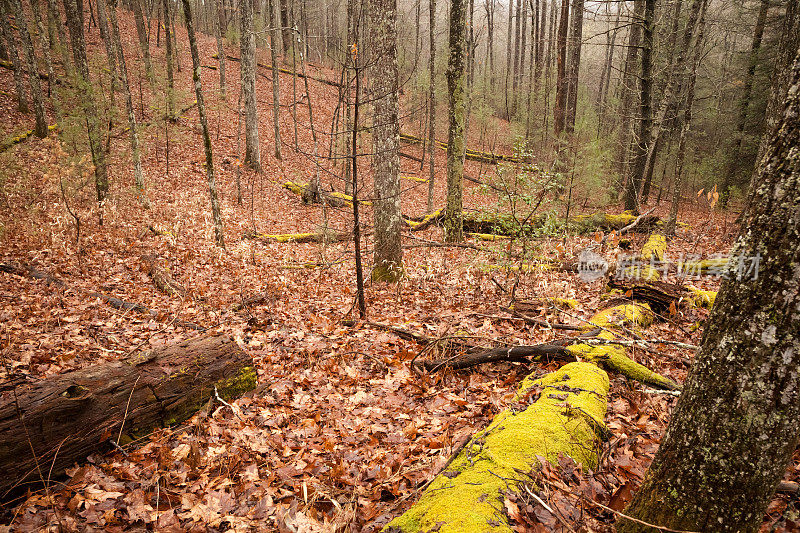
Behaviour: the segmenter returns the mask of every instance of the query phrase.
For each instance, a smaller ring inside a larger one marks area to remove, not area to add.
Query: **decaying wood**
[[[618,279],[611,277],[608,282],[608,286],[612,289],[617,289],[622,291],[628,299],[642,301],[649,303],[655,312],[660,313],[670,308],[671,304],[677,306],[681,299],[687,296],[688,290],[684,287],[680,285],[661,281],[648,281],[641,279]]]
[[[498,347],[475,353],[468,353],[444,359],[425,361],[422,365],[425,369],[433,372],[445,367],[456,370],[463,369],[485,363],[500,362],[560,361],[565,361],[569,362],[578,360],[565,347],[549,344],[542,344],[538,345],[521,345],[506,347]]]
[[[465,159],[490,164],[497,164],[501,162],[518,163],[523,163],[520,159],[516,157],[506,155],[480,151],[467,148],[465,151]],[[410,144],[423,144],[423,140],[413,135],[400,133],[400,141]],[[447,143],[440,141],[436,141],[436,145],[443,150],[447,150]]]
[[[279,67],[278,71],[282,73],[303,78],[305,78],[338,88],[342,87],[341,83],[323,78],[299,72],[295,72],[286,68]],[[226,59],[235,62],[240,62],[240,58],[232,55],[225,55]],[[271,71],[273,66],[262,63],[257,63],[257,66]],[[220,57],[215,53],[211,58],[217,59]]]
[[[244,234],[244,238],[260,240],[264,242],[291,243],[309,243],[314,242],[318,243],[327,242],[340,242],[352,240],[352,235],[345,233],[340,233],[332,231],[326,232],[297,233],[293,234],[268,234],[249,232]]]
[[[189,292],[179,283],[175,281],[166,265],[160,265],[158,259],[152,256],[143,256],[142,259],[144,265],[144,269],[159,291],[169,296],[177,296],[181,298],[186,298]]]
[[[138,353],[124,360],[101,364],[51,377],[31,384],[0,388],[0,472],[0,495],[16,487],[25,487],[63,474],[66,468],[94,452],[110,448],[110,441],[129,441],[146,435],[156,428],[174,425],[191,417],[217,390],[221,398],[230,400],[256,387],[256,376],[252,359],[227,334],[186,340],[164,347]]]
[[[515,309],[503,307],[501,305],[500,309],[508,313],[523,320],[528,324],[540,326],[549,329],[554,329],[572,331],[581,331],[583,328],[576,326],[566,324],[552,323],[529,316]]]

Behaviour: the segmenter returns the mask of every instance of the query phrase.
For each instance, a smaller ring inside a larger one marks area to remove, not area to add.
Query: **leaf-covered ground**
[[[258,390],[233,403],[237,412],[215,403],[182,426],[158,431],[147,439],[76,465],[67,480],[53,480],[45,491],[37,487],[5,504],[2,530],[211,531],[374,531],[408,508],[457,447],[511,401],[516,383],[529,372],[547,373],[556,365],[494,364],[457,372],[418,373],[409,365],[426,347],[366,325],[345,326],[342,321],[353,317],[355,281],[353,244],[268,244],[244,237],[251,230],[270,234],[315,231],[324,224],[346,233],[353,223],[349,210],[308,206],[280,185],[283,180],[309,181],[318,170],[323,181],[342,191],[342,168],[327,161],[316,167],[304,85],[297,79],[298,152],[294,150],[293,77],[281,73],[281,127],[284,161],[273,158],[270,70],[260,69],[258,92],[263,173],[257,175],[237,165],[244,140],[237,142],[238,63],[228,61],[228,101],[219,99],[217,69],[203,69],[228,249],[214,247],[199,125],[194,107],[174,123],[162,121],[163,96],[152,96],[139,70],[133,21],[128,12],[119,11],[139,120],[143,122],[144,164],[151,209],[142,209],[135,196],[121,94],[116,96],[117,113],[111,131],[111,197],[104,207],[104,226],[99,225],[84,135],[68,104],[48,109],[52,121],[58,115],[62,138],[30,139],[0,153],[0,261],[30,264],[66,282],[62,287],[0,271],[0,344],[3,382],[20,383],[126,356],[137,350],[201,334],[182,325],[185,321],[232,335],[257,363]],[[561,333],[524,323],[499,310],[512,299],[577,298],[579,307],[565,312],[544,308],[542,314],[555,321],[578,325],[601,306],[602,283],[583,283],[574,273],[521,269],[504,242],[471,242],[481,249],[427,247],[428,241],[441,241],[441,229],[405,235],[405,280],[394,286],[367,283],[368,317],[434,336],[467,335],[476,343],[536,344],[560,337]],[[675,400],[613,375],[607,422],[611,434],[597,472],[580,472],[567,462],[542,468],[536,492],[556,513],[550,512],[528,493],[510,495],[504,505],[520,531],[612,530],[615,515],[630,498],[654,454]],[[689,198],[679,235],[670,244],[669,255],[726,253],[735,235],[734,215],[712,210],[703,199]],[[648,338],[699,344],[706,311],[681,306],[646,331]],[[631,357],[680,382],[684,379],[693,353],[668,346],[653,350],[631,349]],[[0,68],[0,137],[5,140],[32,128],[33,118],[15,112],[12,72]],[[327,154],[337,95],[335,88],[311,81],[310,88],[316,132]],[[567,259],[597,240],[589,236],[541,237],[527,245],[541,261]],[[777,496],[771,505],[763,530],[786,531],[797,529],[798,497]],[[144,257],[156,257],[189,292],[185,297],[162,295],[148,276]],[[503,122],[489,121],[469,142],[511,154]],[[427,183],[404,179],[403,212],[414,216],[425,213]],[[179,109],[192,103],[187,39],[179,29],[182,71],[177,75]],[[95,79],[109,97],[100,38],[94,26],[88,36]],[[155,314],[119,310],[85,294],[95,290],[146,306]],[[466,181],[466,205],[475,208],[497,202]],[[436,205],[444,203],[444,152],[437,151]],[[216,68],[214,39],[200,38],[202,64]],[[483,180],[495,168],[467,161],[466,174]],[[402,175],[428,175],[412,159],[402,158]],[[76,102],[68,83],[51,86],[64,101]],[[577,191],[579,211],[604,209]],[[363,157],[363,197],[369,198],[369,157]],[[315,75],[338,80],[338,73],[310,66]],[[163,69],[163,48],[151,47],[158,69]],[[371,238],[363,242],[367,268],[371,262]],[[718,280],[706,277],[695,284],[714,289]],[[403,128],[414,132],[420,126],[409,117]],[[788,479],[799,479],[797,455]],[[402,146],[405,152],[420,155],[420,147]],[[237,174],[244,201],[237,205]],[[601,251],[611,258],[620,250],[604,247]],[[635,237],[631,249],[641,247],[643,237]],[[236,306],[258,295],[257,304]],[[78,227],[65,202],[81,221]],[[262,48],[258,61],[269,62]]]

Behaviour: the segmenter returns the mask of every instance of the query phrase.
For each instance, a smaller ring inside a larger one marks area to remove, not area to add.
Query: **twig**
[[[118,435],[117,442],[121,440],[122,433],[127,416],[132,395],[135,390],[136,385],[137,385],[141,375],[139,375],[136,380],[129,395],[126,405],[125,411],[120,428]]]
[[[574,529],[561,517],[561,513],[555,511],[542,499],[535,493],[526,485],[524,487],[527,493],[532,497],[560,522],[572,533],[576,533]]]

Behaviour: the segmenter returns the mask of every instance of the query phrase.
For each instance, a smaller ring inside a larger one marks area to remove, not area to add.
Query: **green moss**
[[[488,234],[480,233],[467,233],[467,235],[473,238],[484,241],[488,241],[507,240],[511,237],[504,235]]]
[[[708,291],[699,289],[693,286],[689,286],[687,287],[690,292],[692,304],[697,307],[700,307],[710,309],[713,307],[717,295],[717,291]]]
[[[676,390],[680,388],[678,384],[671,380],[630,359],[622,346],[613,344],[598,345],[581,343],[567,347],[568,351],[580,359],[602,365],[608,369],[640,383],[650,385],[661,389]],[[597,338],[607,340],[613,340],[615,335],[605,331],[600,333]]]
[[[322,235],[317,233],[298,233],[296,234],[257,234],[258,237],[263,240],[272,240],[281,243],[295,242],[302,240],[308,241],[309,240],[322,240]]]
[[[408,219],[405,220],[411,228],[414,229],[424,224],[428,223],[432,220],[443,216],[443,209],[439,209],[425,216],[419,222]]]
[[[609,384],[607,374],[595,366],[587,363],[570,363],[538,380],[530,376],[523,381],[518,392],[518,400],[534,387],[543,387],[538,400],[521,412],[509,409],[499,413],[488,427],[474,436],[445,471],[435,478],[416,504],[403,515],[390,522],[384,530],[454,532],[510,532],[511,528],[503,511],[503,492],[513,487],[538,465],[537,455],[555,463],[560,453],[571,457],[581,465],[596,467],[598,443],[605,430],[604,420]]]
[[[245,366],[238,371],[234,376],[218,381],[215,385],[220,396],[226,401],[237,398],[246,392],[254,389],[257,384],[257,373],[254,367],[250,366]]]
[[[564,309],[575,309],[579,306],[579,302],[574,299],[555,297],[551,297],[547,299],[558,307]]]
[[[623,269],[623,278],[650,281],[656,281],[660,279],[661,275],[660,271],[647,264],[636,264]]]
[[[298,195],[302,196],[305,192],[308,187],[308,183],[298,183],[291,181],[286,181],[281,185],[285,188]]]
[[[590,319],[584,329],[593,329],[599,326],[606,328],[613,329],[621,327],[648,327],[654,321],[654,315],[648,304],[644,303],[631,303],[608,308],[597,313]]]
[[[371,275],[372,282],[383,282],[394,283],[399,281],[403,277],[404,273],[402,265],[396,265],[391,264],[387,265],[376,265],[373,269]]]
[[[408,175],[403,175],[399,178],[409,180],[421,183],[427,183],[428,179],[416,176]]]
[[[640,257],[644,260],[648,261],[652,259],[655,261],[663,261],[666,251],[667,246],[666,237],[660,234],[651,234],[648,240],[643,247]]]

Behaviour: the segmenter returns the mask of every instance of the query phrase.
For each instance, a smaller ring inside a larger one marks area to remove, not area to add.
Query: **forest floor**
[[[140,118],[152,122],[141,131],[150,209],[143,209],[136,199],[123,114],[118,112],[111,145],[111,195],[103,209],[104,225],[99,226],[92,179],[81,130],[63,120],[61,139],[29,139],[0,153],[0,263],[16,261],[44,270],[67,283],[62,287],[0,271],[0,380],[33,380],[123,357],[134,351],[202,334],[184,327],[182,321],[198,323],[210,332],[230,333],[257,364],[259,387],[235,403],[239,416],[223,405],[178,427],[161,430],[121,451],[93,456],[70,471],[71,478],[7,503],[1,531],[76,530],[241,531],[271,529],[286,531],[375,531],[409,507],[456,447],[510,403],[516,383],[529,373],[553,371],[557,364],[494,363],[466,370],[419,374],[409,364],[425,347],[363,323],[343,325],[354,316],[355,274],[353,243],[279,244],[245,238],[250,230],[271,234],[315,231],[324,224],[346,233],[353,223],[349,210],[307,205],[280,184],[283,180],[309,181],[316,169],[304,85],[297,81],[298,152],[294,148],[292,76],[281,74],[281,127],[284,161],[273,158],[270,72],[262,67],[257,81],[263,170],[259,175],[238,166],[237,129],[238,63],[228,61],[228,99],[220,100],[217,69],[203,68],[227,248],[214,246],[202,145],[195,107],[173,124],[158,119],[164,102],[152,96],[134,61],[129,61]],[[517,321],[499,309],[516,299],[575,298],[577,309],[543,311],[551,320],[578,325],[602,306],[604,282],[585,283],[573,273],[521,268],[508,254],[508,243],[471,241],[479,249],[427,247],[441,240],[440,227],[405,236],[405,278],[396,285],[367,283],[367,317],[437,337],[457,331],[485,344],[537,344],[559,337],[555,331]],[[612,374],[607,425],[611,432],[598,470],[577,475],[565,464],[549,473],[567,483],[545,486],[542,496],[581,531],[611,531],[615,515],[591,503],[596,501],[619,512],[631,498],[655,452],[676,399]],[[669,256],[727,254],[736,233],[735,214],[714,210],[700,197],[687,199],[678,236],[669,243]],[[682,306],[647,330],[648,337],[700,345],[705,310]],[[634,348],[628,355],[679,382],[684,381],[693,352],[665,345],[655,353]],[[319,150],[327,150],[338,96],[334,87],[309,81]],[[15,112],[12,72],[0,68],[0,141],[32,128],[33,118]],[[545,260],[568,258],[596,243],[596,235],[539,236],[527,246]],[[536,502],[508,502],[519,531],[559,531],[562,523]],[[185,297],[163,295],[148,278],[143,257],[158,257],[189,292]],[[772,501],[762,530],[791,531],[799,502],[781,494]],[[176,81],[179,109],[192,103],[188,43],[183,32],[178,39],[182,69]],[[404,179],[403,212],[409,215],[425,214],[427,183]],[[146,306],[156,314],[119,311],[84,292],[97,291]],[[498,200],[466,181],[465,204],[472,209],[496,204]],[[138,53],[131,15],[119,11],[127,58]],[[436,206],[444,204],[444,151],[436,151]],[[216,68],[214,39],[200,36],[202,64]],[[87,39],[97,72],[102,57],[99,33],[92,27]],[[467,161],[466,173],[479,179],[492,175],[494,167]],[[402,175],[427,176],[427,168],[403,157]],[[326,165],[323,180],[341,190],[340,170]],[[590,212],[603,206],[579,196],[577,211]],[[706,276],[694,284],[714,290],[720,280]],[[509,154],[513,148],[499,136],[493,150]],[[309,66],[316,76],[338,79],[336,72]],[[485,131],[470,138],[472,146],[490,143]],[[800,454],[786,479],[800,480]],[[234,312],[236,305],[257,294],[260,302]],[[363,244],[368,274],[372,242],[368,236]],[[152,47],[154,60],[163,69],[163,48]],[[242,204],[237,203],[236,173],[241,172]],[[369,183],[369,157],[364,157],[364,183]],[[646,236],[635,236],[631,248],[639,250]],[[68,85],[52,85],[68,99]],[[659,205],[654,213],[665,217],[668,206]],[[404,151],[420,155],[419,147],[402,146]],[[259,61],[268,64],[268,55],[260,48]],[[80,221],[79,232],[65,201]],[[603,249],[610,259],[619,251]]]

